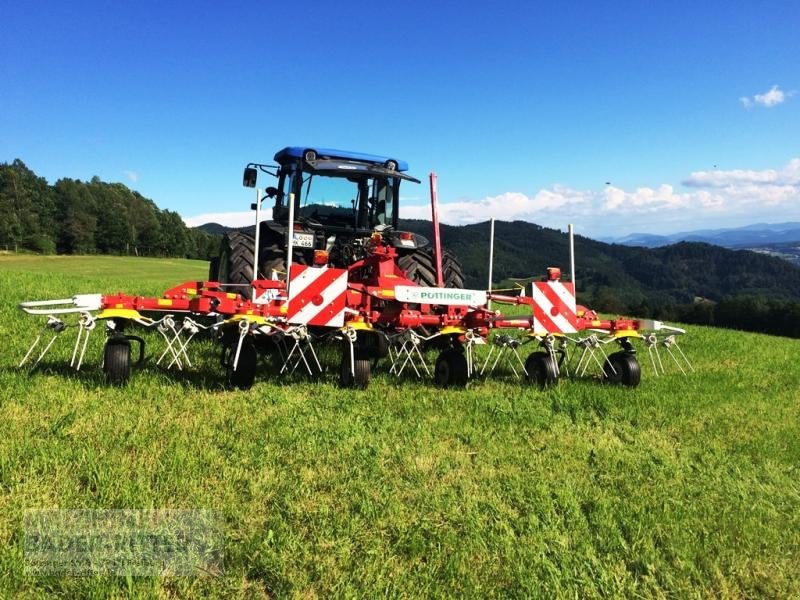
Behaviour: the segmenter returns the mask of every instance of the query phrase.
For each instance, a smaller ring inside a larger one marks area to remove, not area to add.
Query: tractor
[[[366,256],[366,244],[375,231],[381,232],[396,250],[398,267],[406,273],[407,278],[423,286],[436,286],[435,258],[429,241],[422,235],[398,230],[400,181],[420,184],[418,180],[406,174],[408,167],[404,161],[386,157],[337,150],[306,147],[286,147],[276,153],[273,159],[278,165],[248,164],[244,170],[243,186],[255,187],[259,170],[276,178],[276,185],[267,187],[264,196],[256,201],[273,200],[272,219],[258,223],[258,236],[241,231],[230,231],[223,236],[218,258],[210,262],[209,279],[233,286],[244,298],[250,298],[252,279],[276,277],[286,271],[288,237],[289,197],[295,200],[292,263],[346,268]],[[444,250],[442,254],[442,270],[445,287],[463,288],[462,266],[451,252]],[[254,203],[253,210],[261,208]],[[254,260],[259,262],[254,270]]]

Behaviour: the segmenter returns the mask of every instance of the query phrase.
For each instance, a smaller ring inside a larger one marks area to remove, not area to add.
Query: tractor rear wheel
[[[397,261],[398,267],[406,272],[407,278],[425,287],[436,287],[436,265],[433,248],[422,248],[411,253],[400,256]],[[453,253],[448,250],[442,250],[442,269],[444,286],[450,288],[464,288],[464,278],[462,266]]]
[[[466,358],[462,352],[455,348],[449,348],[442,351],[436,360],[434,374],[435,383],[442,387],[465,387],[468,379],[468,370]]]
[[[228,232],[223,236],[219,257],[210,263],[209,279],[223,283],[245,285],[229,290],[250,299],[252,289],[248,286],[254,278],[253,266],[255,242],[252,236],[239,232]],[[285,272],[286,249],[278,242],[273,240],[272,243],[264,244],[262,239],[262,246],[259,252],[259,262],[258,275],[262,278],[271,278],[273,270],[277,271],[282,277]],[[304,264],[305,258],[301,252],[294,252],[293,257],[293,264]]]
[[[634,355],[625,351],[621,351],[609,355],[605,363],[603,371],[603,378],[606,383],[619,384],[629,387],[635,387],[639,385],[641,377],[641,367],[638,361]]]
[[[249,299],[252,291],[249,285],[253,279],[254,243],[253,237],[240,232],[228,232],[223,236],[218,259],[216,277],[211,278],[221,283],[234,284],[243,286],[231,290]]]
[[[527,374],[528,382],[543,389],[557,382],[558,378],[558,370],[556,362],[550,354],[546,352],[535,352],[530,354],[525,363],[525,370]]]

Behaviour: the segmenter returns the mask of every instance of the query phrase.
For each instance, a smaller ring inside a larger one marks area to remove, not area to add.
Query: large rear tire
[[[432,248],[423,248],[399,257],[397,263],[400,269],[404,270],[408,279],[426,287],[436,287],[436,264]],[[461,265],[453,253],[445,249],[442,253],[442,266],[444,286],[450,288],[464,288],[464,277]]]
[[[230,288],[230,291],[237,293],[248,299],[251,297],[251,289],[249,285],[254,277],[253,263],[255,246],[253,237],[240,232],[229,232],[223,235],[217,267],[217,275],[216,280],[222,283],[238,285],[243,287]]]

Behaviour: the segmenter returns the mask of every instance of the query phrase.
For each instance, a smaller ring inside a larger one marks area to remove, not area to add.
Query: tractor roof
[[[291,162],[302,158],[304,153],[308,150],[314,150],[320,158],[342,159],[373,164],[383,166],[388,160],[394,160],[397,164],[397,171],[403,172],[408,170],[408,164],[404,161],[394,158],[341,150],[321,148],[310,146],[296,146],[283,148],[275,154],[274,160],[280,164]]]

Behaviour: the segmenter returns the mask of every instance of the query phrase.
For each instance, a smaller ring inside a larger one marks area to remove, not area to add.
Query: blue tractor
[[[275,185],[267,187],[261,201],[273,200],[272,219],[259,223],[259,245],[257,270],[254,264],[256,237],[245,231],[234,231],[224,234],[218,259],[211,262],[209,280],[241,286],[237,291],[248,298],[250,291],[249,284],[254,278],[269,279],[276,272],[285,273],[288,237],[289,199],[294,197],[293,264],[326,264],[339,268],[346,268],[365,256],[367,243],[373,233],[378,232],[395,247],[399,256],[397,263],[410,279],[424,286],[436,286],[435,263],[432,247],[423,235],[398,230],[400,187],[402,181],[420,184],[418,180],[406,174],[408,165],[403,161],[387,157],[312,147],[285,147],[274,155],[275,166],[252,163],[245,168],[243,182],[246,187],[255,187],[259,170],[276,178]],[[442,254],[444,286],[463,288],[462,267],[451,253],[445,250]]]

